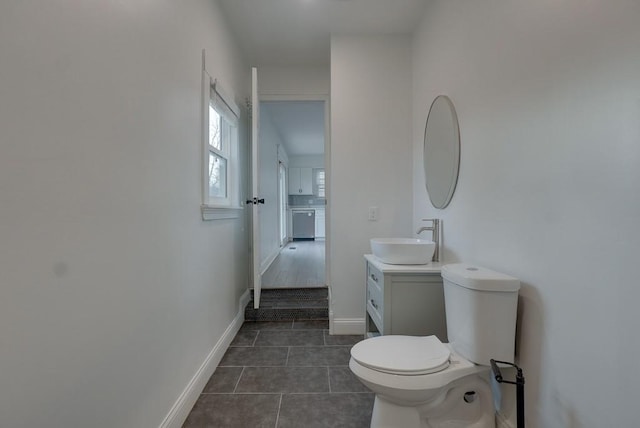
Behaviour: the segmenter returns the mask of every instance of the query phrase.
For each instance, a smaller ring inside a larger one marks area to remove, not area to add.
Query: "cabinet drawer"
[[[370,263],[367,263],[367,280],[372,282],[376,284],[382,292],[384,289],[384,278],[383,274]]]
[[[374,322],[381,333],[383,330],[384,300],[384,295],[381,288],[373,280],[369,279],[367,282],[367,311]]]

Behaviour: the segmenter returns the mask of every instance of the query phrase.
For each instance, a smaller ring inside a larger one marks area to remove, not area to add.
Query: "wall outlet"
[[[368,220],[371,221],[377,221],[378,219],[378,207],[369,207],[368,212]]]

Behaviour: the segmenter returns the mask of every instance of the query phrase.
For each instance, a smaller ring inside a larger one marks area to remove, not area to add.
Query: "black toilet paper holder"
[[[525,428],[524,411],[524,389],[525,379],[521,368],[514,364],[509,362],[501,361],[490,359],[491,369],[496,382],[516,385],[517,426],[517,428]],[[497,363],[504,364],[516,368],[516,380],[514,381],[505,380],[502,375]]]

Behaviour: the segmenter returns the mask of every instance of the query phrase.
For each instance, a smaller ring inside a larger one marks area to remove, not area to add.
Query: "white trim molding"
[[[329,333],[330,335],[334,335],[334,318],[333,305],[332,298],[331,287],[332,286],[328,285],[328,291],[329,313]]]
[[[165,418],[158,428],[180,428],[185,421],[209,379],[217,367],[226,351],[242,325],[244,321],[244,310],[250,299],[250,294],[248,288],[239,299],[239,310],[235,317],[194,375],[176,401]]]
[[[212,220],[231,219],[235,219],[240,217],[240,215],[244,208],[242,207],[227,207],[223,208],[217,207],[213,207],[206,205],[201,205],[202,217],[204,221]]]
[[[365,318],[334,318],[332,312],[330,315],[330,334],[335,335],[356,335],[360,334],[364,335],[365,331]]]

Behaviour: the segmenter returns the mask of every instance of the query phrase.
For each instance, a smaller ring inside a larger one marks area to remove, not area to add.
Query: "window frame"
[[[312,168],[312,190],[315,197],[322,198],[326,198],[326,173],[324,168]],[[322,176],[322,178],[319,177]]]
[[[239,217],[239,213],[243,208],[240,204],[240,174],[239,149],[239,121],[240,111],[238,107],[217,80],[212,77],[203,69],[202,84],[202,110],[203,114],[202,133],[202,200],[201,209],[203,220],[213,220]],[[210,161],[212,155],[224,159],[226,164],[225,185],[225,197],[210,195]],[[214,110],[220,117],[220,149],[211,144],[210,121],[210,109]]]

